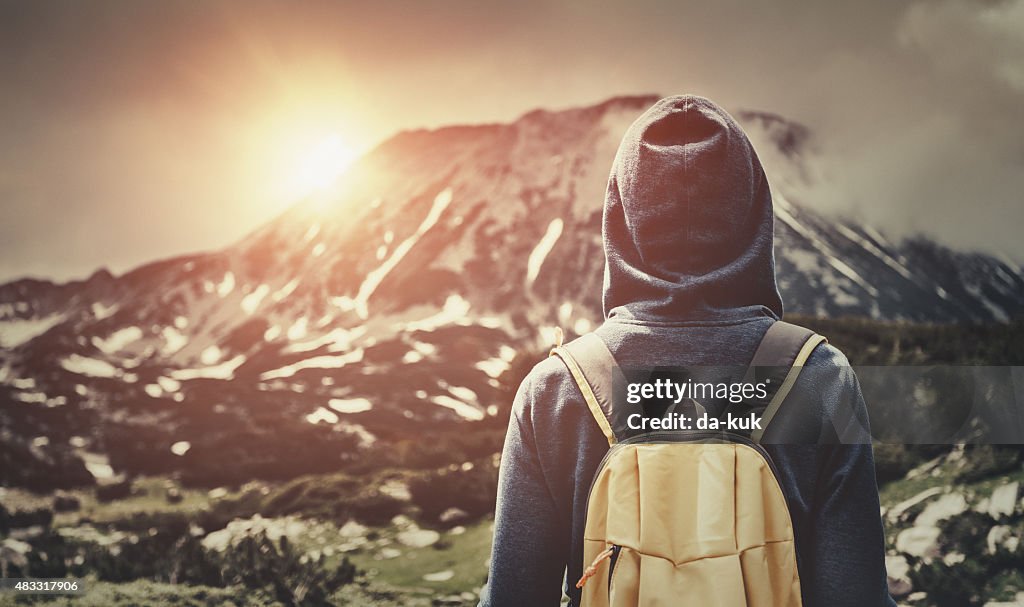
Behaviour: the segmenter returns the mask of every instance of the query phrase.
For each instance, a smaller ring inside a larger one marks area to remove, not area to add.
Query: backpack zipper
[[[609,570],[608,587],[609,599],[610,596],[614,573],[621,550],[622,546],[613,544],[612,547],[613,553],[610,559]]]
[[[598,566],[603,561],[609,558],[612,558],[617,555],[619,546],[613,545],[612,546],[598,554],[590,565],[586,567],[581,578],[577,581],[576,586],[577,589],[583,588],[590,578],[596,575]]]

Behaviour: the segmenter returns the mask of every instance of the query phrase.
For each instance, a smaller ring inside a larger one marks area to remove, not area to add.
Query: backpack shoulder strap
[[[781,321],[775,321],[769,328],[763,337],[750,363],[749,376],[766,372],[769,385],[767,404],[761,417],[761,429],[751,432],[751,439],[756,442],[760,441],[794,385],[804,365],[815,348],[822,343],[827,343],[826,338],[804,327]]]
[[[604,341],[594,333],[588,333],[564,345],[554,348],[551,352],[551,356],[557,356],[565,363],[582,394],[590,412],[608,441],[611,447],[617,440],[611,424],[613,388],[613,378],[618,369],[618,365]]]

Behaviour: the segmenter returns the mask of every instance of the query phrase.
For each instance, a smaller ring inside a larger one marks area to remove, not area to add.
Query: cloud
[[[925,234],[957,248],[1006,254],[1018,261],[1024,260],[1024,241],[1017,230],[1024,222],[1024,115],[1021,83],[1024,72],[1024,2],[972,3],[949,1],[910,4],[890,34],[856,54],[834,55],[814,77],[830,90],[824,97],[822,111],[807,110],[814,116],[816,133],[825,155],[819,160],[828,179],[805,195],[828,210],[869,221],[895,236]]]

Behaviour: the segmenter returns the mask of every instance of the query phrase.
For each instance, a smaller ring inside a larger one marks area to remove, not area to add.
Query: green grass
[[[388,559],[379,559],[380,550],[368,550],[349,555],[351,559],[372,581],[408,589],[422,590],[430,595],[447,594],[457,594],[467,590],[471,591],[483,585],[487,572],[486,563],[490,555],[492,535],[492,525],[490,520],[484,520],[464,528],[465,532],[456,536],[448,532],[442,532],[441,540],[435,545],[422,548],[412,548],[398,545],[394,546],[402,552],[401,556]],[[422,579],[425,574],[451,570],[454,574],[451,579],[440,582],[429,582]]]
[[[207,508],[212,501],[207,490],[187,489],[167,479],[159,477],[142,477],[134,480],[132,485],[133,495],[124,499],[103,502],[97,499],[92,489],[81,489],[63,492],[78,499],[80,503],[79,509],[70,512],[56,513],[53,522],[54,528],[77,525],[84,518],[96,523],[111,523],[128,518],[136,514],[178,513],[195,514]],[[52,506],[54,496],[36,494],[23,489],[5,488],[0,501],[9,510],[32,510]],[[170,503],[166,497],[168,487],[175,487],[182,495],[182,502]],[[227,493],[232,496],[237,494]]]

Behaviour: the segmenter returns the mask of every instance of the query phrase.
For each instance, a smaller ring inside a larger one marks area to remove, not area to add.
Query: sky
[[[0,281],[29,276],[63,280],[86,277],[101,266],[119,273],[153,259],[225,246],[282,212],[302,192],[301,168],[324,146],[359,154],[401,129],[511,120],[537,107],[556,109],[595,103],[616,95],[697,92],[729,108],[773,111],[810,127],[819,156],[823,183],[805,196],[817,209],[870,221],[895,237],[925,234],[956,248],[1000,254],[1024,262],[1024,200],[1024,0],[986,1],[741,2],[668,0],[521,2],[464,1],[300,2],[253,0],[188,2],[0,2]]]

